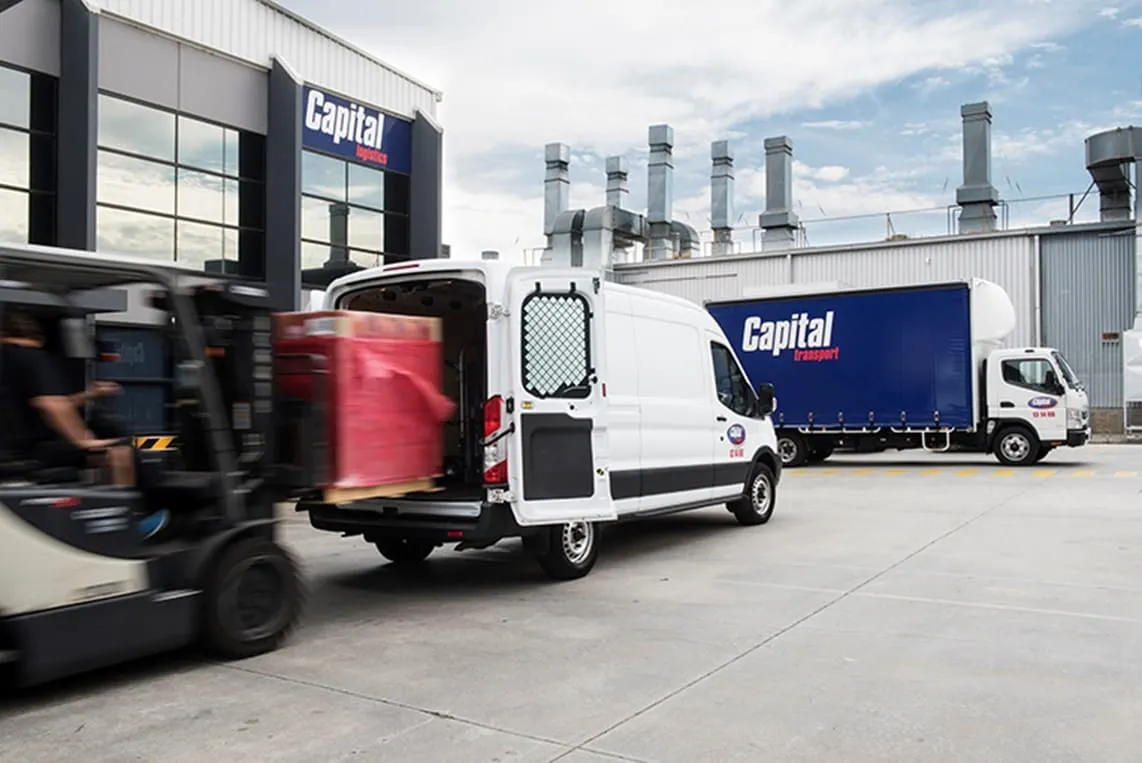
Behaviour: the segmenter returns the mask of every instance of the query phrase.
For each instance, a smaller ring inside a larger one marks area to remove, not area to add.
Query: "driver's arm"
[[[66,380],[53,363],[53,359],[46,351],[40,350],[30,356],[25,383],[35,392],[35,396],[31,398],[30,403],[56,432],[74,444],[81,447],[86,443],[96,439],[86,426],[67,388]]]

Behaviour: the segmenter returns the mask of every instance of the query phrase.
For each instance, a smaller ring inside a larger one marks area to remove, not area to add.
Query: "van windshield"
[[[1052,357],[1062,373],[1066,383],[1070,387],[1076,389],[1082,389],[1082,385],[1078,377],[1063,356],[1057,351],[1053,351]]]

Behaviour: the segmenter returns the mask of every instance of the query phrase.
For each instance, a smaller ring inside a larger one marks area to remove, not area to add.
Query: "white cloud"
[[[1112,20],[1116,18],[1119,14],[1119,9],[1116,7],[1104,7],[1098,13],[1099,17]]]
[[[803,122],[802,127],[813,129],[848,130],[857,130],[869,125],[867,122],[856,120],[826,120],[820,121]]]
[[[1142,17],[1137,17],[1129,19],[1123,21],[1122,24],[1123,27],[1132,28],[1142,28]]]
[[[944,86],[952,71],[975,68],[998,80],[1016,52],[1089,22],[1102,2],[1071,0],[1027,13],[1027,0],[1000,0],[959,10],[914,0],[863,0],[846,4],[828,0],[716,0],[696,13],[690,0],[631,1],[581,0],[570,14],[564,6],[524,0],[427,0],[375,14],[373,4],[358,0],[321,4],[313,0],[286,0],[294,8],[445,91],[441,111],[449,157],[460,159],[471,174],[449,173],[445,233],[455,253],[467,241],[477,248],[500,247],[540,235],[542,162],[536,161],[535,179],[506,198],[488,190],[478,158],[489,153],[529,156],[547,142],[564,141],[578,153],[602,156],[645,146],[647,125],[666,122],[676,127],[676,164],[705,160],[709,141],[727,136],[749,121],[848,101],[878,87],[925,74],[928,89]],[[780,76],[764,76],[781,60]]]

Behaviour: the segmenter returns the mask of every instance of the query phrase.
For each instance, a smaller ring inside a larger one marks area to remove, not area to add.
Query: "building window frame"
[[[25,215],[24,226],[25,238],[29,243],[50,246],[56,243],[55,209],[57,192],[56,165],[56,144],[58,132],[58,78],[3,61],[1,68],[27,77],[27,124],[0,121],[0,131],[26,136],[25,158],[28,176],[25,185],[19,185],[0,179],[0,191],[22,194],[25,199],[24,209]]]
[[[218,231],[220,242],[236,241],[236,248],[232,254],[224,243],[218,258],[238,264],[243,258],[244,242],[250,242],[251,253],[260,261],[257,270],[264,275],[265,265],[264,233],[265,177],[264,137],[221,122],[156,104],[101,88],[98,92],[100,105],[109,98],[173,116],[174,160],[104,144],[102,135],[97,136],[97,154],[124,157],[173,170],[173,208],[171,212],[163,212],[96,198],[96,207],[110,209],[170,221],[172,226],[172,263],[186,262],[179,257],[179,223],[197,226],[208,226]],[[179,136],[184,119],[222,129],[223,170],[219,171],[183,161]],[[219,210],[222,220],[187,215],[180,209],[179,188],[182,173],[191,173],[216,179],[223,185],[223,209]],[[226,221],[226,189],[229,184],[235,184],[238,196],[237,221]],[[225,152],[229,143],[225,131],[235,132],[238,155],[234,174],[228,171]],[[260,161],[251,162],[243,158],[243,141],[250,149],[259,148],[262,154]]]
[[[302,269],[321,267],[323,263],[307,262],[306,249],[312,247],[322,247],[330,254],[335,245],[344,250],[349,261],[364,267],[373,267],[389,262],[407,260],[408,256],[400,242],[408,236],[391,235],[396,228],[408,228],[407,191],[394,192],[391,188],[400,183],[409,183],[407,175],[352,161],[337,155],[306,147],[302,147],[302,176],[300,208],[304,209],[307,200],[328,204],[345,205],[351,226],[353,210],[381,215],[381,249],[352,246],[351,236],[347,234],[345,245],[333,243],[331,233],[321,238],[301,233],[301,252]],[[305,178],[305,158],[308,154],[340,165],[340,196],[307,189]],[[353,200],[351,193],[351,176],[353,168],[376,172],[381,181],[382,197],[380,206]],[[390,205],[390,197],[395,197],[397,209]]]

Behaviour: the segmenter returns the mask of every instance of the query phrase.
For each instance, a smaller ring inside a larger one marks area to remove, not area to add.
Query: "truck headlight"
[[[1080,429],[1085,428],[1086,423],[1089,413],[1084,410],[1072,408],[1068,408],[1067,413],[1067,429]]]

